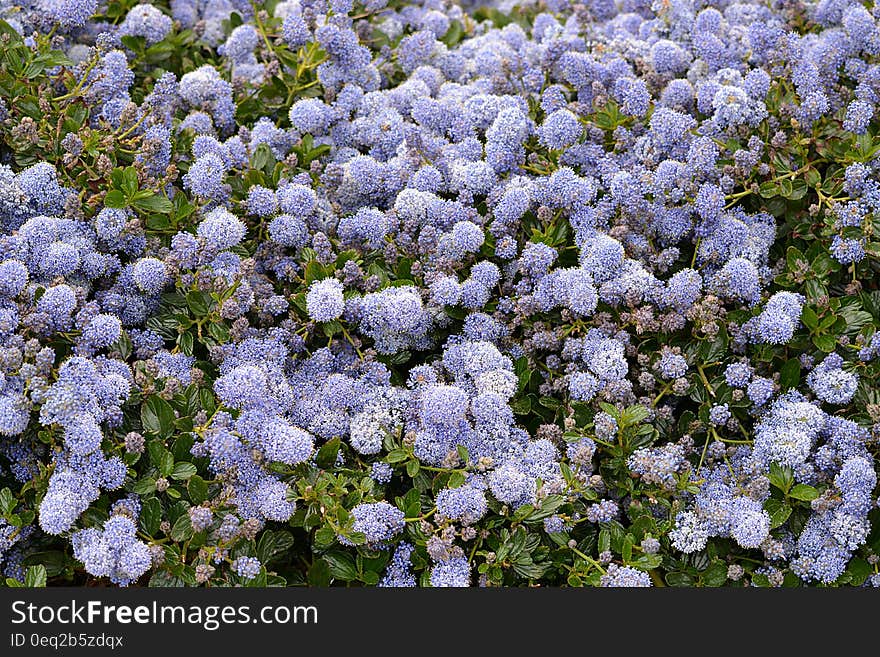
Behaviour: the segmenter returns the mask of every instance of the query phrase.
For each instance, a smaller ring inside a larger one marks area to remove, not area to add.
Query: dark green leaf
[[[192,538],[193,530],[191,522],[188,513],[183,513],[176,521],[172,527],[170,537],[171,535],[172,540],[180,542]]]
[[[340,438],[333,438],[322,446],[318,452],[316,458],[316,462],[319,467],[324,469],[331,468],[336,462],[338,456],[340,444]]]
[[[208,498],[208,486],[203,478],[196,474],[188,478],[187,487],[190,499],[196,505],[200,504]]]
[[[357,579],[358,573],[353,559],[346,553],[338,551],[335,551],[324,554],[323,558],[328,564],[331,576],[336,579],[344,581],[352,581]]]
[[[170,476],[176,480],[186,480],[196,474],[197,470],[196,466],[191,463],[183,462],[174,463]]]
[[[42,588],[46,586],[47,578],[47,573],[46,568],[42,565],[35,565],[27,568],[24,585],[27,587],[34,588]]]
[[[140,525],[146,534],[153,536],[159,531],[159,526],[161,522],[162,514],[162,508],[161,503],[156,497],[151,497],[144,500],[142,504],[142,508],[140,520]]]
[[[701,575],[701,580],[704,586],[711,587],[721,587],[727,580],[728,567],[725,563],[718,561],[714,561]]]
[[[309,568],[308,573],[308,581],[311,586],[320,587],[326,587],[330,585],[331,577],[330,568],[328,562],[322,559],[316,559]]]
[[[798,386],[801,374],[801,365],[798,358],[791,358],[784,363],[780,370],[780,385],[783,390],[787,390]]]
[[[782,525],[788,518],[791,515],[792,509],[785,501],[769,498],[764,504],[764,508],[770,516],[771,524],[771,528],[776,528]]]
[[[107,192],[104,199],[104,205],[109,208],[124,208],[127,204],[125,196],[122,191],[114,189]]]
[[[683,572],[670,572],[665,575],[664,579],[669,586],[676,587],[688,587],[693,586],[694,581],[691,576]]]
[[[806,501],[811,501],[819,497],[819,492],[811,486],[803,484],[796,484],[789,492],[789,496],[795,499]]]
[[[146,212],[154,212],[164,214],[170,213],[173,209],[173,203],[167,198],[158,194],[154,194],[150,196],[136,199],[131,203],[136,209]]]

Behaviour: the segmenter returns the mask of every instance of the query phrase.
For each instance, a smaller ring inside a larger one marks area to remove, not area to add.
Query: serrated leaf
[[[153,212],[163,214],[170,213],[174,208],[173,203],[166,197],[156,194],[150,196],[137,198],[131,204],[137,209],[146,212]]]
[[[160,397],[153,395],[141,406],[141,419],[142,425],[145,431],[162,437],[166,437],[170,435],[174,428],[175,415],[173,409],[168,402]]]
[[[711,587],[719,587],[724,585],[728,578],[728,567],[725,563],[718,561],[714,561],[701,575],[701,580],[704,586]]]
[[[784,363],[780,370],[780,385],[783,390],[793,389],[797,387],[800,381],[801,371],[801,366],[799,358],[791,358]]]
[[[390,464],[399,463],[405,461],[409,458],[409,454],[406,449],[401,448],[393,450],[386,455],[385,461]]]
[[[155,535],[159,530],[159,526],[161,522],[162,514],[162,506],[160,501],[156,497],[151,497],[143,500],[142,505],[142,509],[140,519],[140,524],[145,533],[151,536]]]
[[[693,586],[694,581],[692,577],[686,573],[682,572],[668,572],[664,578],[667,584],[672,587],[688,587]]]
[[[804,306],[802,311],[801,318],[805,326],[812,331],[818,327],[819,321],[818,316],[814,310],[808,306]]]
[[[209,293],[198,290],[191,290],[186,295],[186,304],[196,317],[205,317],[210,311],[214,302]]]
[[[123,193],[129,198],[133,197],[138,191],[139,185],[138,181],[137,170],[132,166],[124,168],[120,187]]]
[[[322,557],[328,564],[331,576],[336,579],[344,581],[355,581],[358,577],[358,572],[352,557],[346,553],[337,551],[327,553]]]
[[[309,568],[307,576],[309,585],[317,587],[326,587],[330,585],[331,580],[331,576],[329,564],[324,559],[316,559]]]
[[[789,492],[789,496],[795,499],[806,501],[811,501],[819,497],[819,492],[814,487],[804,484],[796,484]]]
[[[190,477],[187,483],[187,490],[191,501],[196,505],[200,504],[208,498],[208,486],[204,479],[195,473],[194,475]]]
[[[172,527],[170,536],[172,540],[179,542],[192,538],[193,530],[190,518],[188,513],[184,513],[177,519]]]
[[[104,205],[109,208],[115,208],[117,209],[126,207],[127,203],[125,196],[121,190],[114,189],[107,192],[104,199]]]
[[[133,492],[139,495],[147,495],[156,491],[156,480],[152,477],[143,477],[136,482],[132,489]]]
[[[451,473],[447,482],[447,486],[450,488],[456,488],[460,487],[465,483],[466,479],[464,473],[458,470]]]
[[[24,585],[27,587],[34,588],[42,588],[46,586],[47,578],[47,573],[46,568],[42,565],[35,565],[27,568]]]
[[[829,353],[835,350],[837,342],[836,336],[825,334],[823,335],[814,335],[812,339],[814,345],[823,352]]]
[[[861,558],[856,557],[851,559],[847,567],[846,572],[850,577],[850,584],[853,586],[861,586],[873,572],[873,569],[867,561]]]
[[[16,499],[9,488],[0,489],[0,515],[6,516],[12,513],[17,503]]]
[[[197,473],[197,467],[191,463],[185,462],[179,462],[174,464],[170,474],[171,477],[176,480],[183,481],[188,479]]]
[[[315,546],[320,549],[332,545],[336,540],[336,535],[334,531],[328,527],[321,527],[315,531],[314,538]]]
[[[792,512],[792,508],[784,501],[771,498],[764,503],[764,508],[770,516],[771,524],[771,529],[779,527],[788,519]]]
[[[256,549],[257,556],[264,565],[271,563],[288,554],[295,541],[290,532],[267,530],[261,533]]]
[[[340,444],[340,440],[338,437],[330,440],[321,447],[316,456],[316,462],[319,468],[327,469],[333,467],[335,465],[338,455]]]

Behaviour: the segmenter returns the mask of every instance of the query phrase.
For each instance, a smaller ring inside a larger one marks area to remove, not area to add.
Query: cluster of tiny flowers
[[[136,521],[124,515],[115,515],[105,522],[102,529],[89,528],[78,531],[72,535],[71,540],[75,557],[81,561],[89,573],[97,577],[108,577],[113,582],[124,586],[136,580],[150,568],[152,560],[147,545],[136,537]]]

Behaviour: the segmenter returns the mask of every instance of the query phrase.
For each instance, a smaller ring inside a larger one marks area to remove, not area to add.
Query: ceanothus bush
[[[876,494],[880,403],[880,242],[874,213],[880,214],[880,8],[860,2],[740,3],[396,2],[89,1],[0,2],[0,497],[0,565],[7,583],[244,586],[880,586],[880,512]]]

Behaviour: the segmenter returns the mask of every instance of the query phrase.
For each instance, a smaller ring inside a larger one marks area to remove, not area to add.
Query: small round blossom
[[[329,278],[315,281],[310,286],[306,298],[307,312],[313,320],[321,322],[329,322],[340,317],[345,307],[345,303],[343,295],[343,285],[334,278]]]
[[[232,564],[233,571],[239,576],[246,580],[251,580],[257,577],[260,572],[262,565],[260,561],[256,558],[246,556],[237,558]]]

